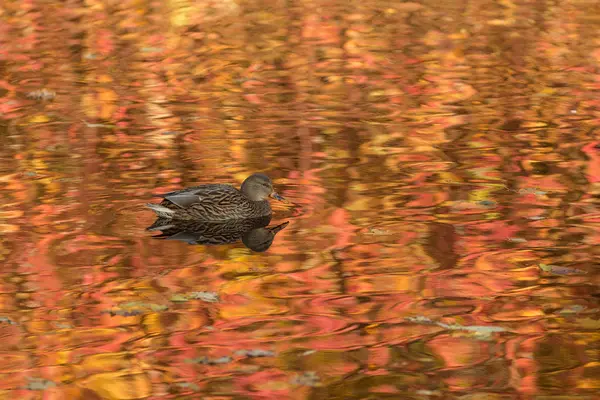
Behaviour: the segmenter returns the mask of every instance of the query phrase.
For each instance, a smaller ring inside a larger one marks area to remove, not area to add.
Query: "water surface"
[[[8,399],[549,399],[594,399],[600,387],[599,353],[600,163],[599,117],[600,5],[592,1],[439,1],[391,2],[386,0],[220,1],[51,1],[5,1],[0,9],[0,261],[0,397]],[[272,226],[290,221],[262,254],[239,243],[220,246],[194,246],[178,240],[160,241],[144,230],[155,218],[143,205],[152,195],[202,183],[239,183],[256,171],[267,173],[289,203],[274,203]]]

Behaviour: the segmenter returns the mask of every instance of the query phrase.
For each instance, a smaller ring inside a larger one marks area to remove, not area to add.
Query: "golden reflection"
[[[593,2],[566,0],[559,2],[414,0],[410,2],[317,0],[277,1],[67,1],[63,3],[5,1],[0,12],[0,197],[0,334],[5,373],[0,381],[0,398],[136,399],[151,398],[280,398],[301,399],[431,398],[492,399],[564,396],[591,400],[598,390],[598,293],[600,146],[596,130],[598,119],[599,6]],[[254,171],[266,171],[289,204],[273,203],[273,218],[216,224],[190,222],[166,225],[139,207],[154,194],[211,182],[241,181]],[[162,231],[153,239],[146,229]]]

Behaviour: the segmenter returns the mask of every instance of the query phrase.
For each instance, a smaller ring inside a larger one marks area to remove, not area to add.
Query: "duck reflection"
[[[263,217],[244,219],[237,219],[220,222],[212,222],[188,220],[177,220],[158,218],[146,231],[163,231],[160,235],[152,236],[153,238],[167,240],[177,240],[196,245],[216,245],[236,243],[241,240],[246,247],[256,252],[264,252],[271,246],[276,234],[288,225],[289,221],[270,227],[266,226],[271,222],[271,215]]]

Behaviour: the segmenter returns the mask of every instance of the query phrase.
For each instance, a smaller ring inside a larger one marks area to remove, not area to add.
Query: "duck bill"
[[[285,201],[285,199],[281,196],[275,192],[272,192],[270,196],[275,199],[279,201]]]

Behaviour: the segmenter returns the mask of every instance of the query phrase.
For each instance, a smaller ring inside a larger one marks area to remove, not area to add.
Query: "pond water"
[[[581,0],[434,0],[408,2],[337,0],[112,0],[6,1],[0,7],[0,358],[0,399],[9,399],[537,399],[597,399],[600,388],[600,99],[600,2]],[[266,224],[237,231],[235,244],[200,245],[188,229],[181,240],[158,240],[146,228],[154,222],[153,212],[143,206],[157,194],[205,183],[229,183],[237,186],[253,172],[267,173],[287,202],[272,201],[273,214],[268,226],[281,229],[260,247],[247,238]]]

